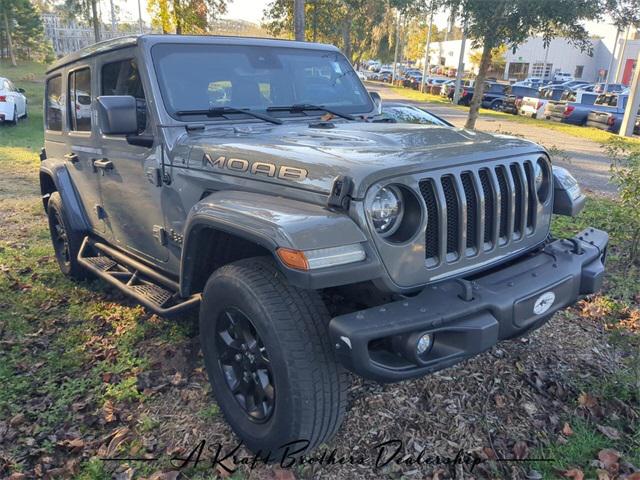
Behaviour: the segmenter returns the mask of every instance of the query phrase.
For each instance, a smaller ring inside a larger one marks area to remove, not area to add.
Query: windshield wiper
[[[353,116],[345,113],[341,113],[335,110],[319,105],[310,104],[304,103],[306,104],[296,104],[288,106],[278,106],[268,107],[266,111],[288,111],[294,113],[304,113],[305,110],[321,110],[333,115],[339,117],[349,120],[355,120],[357,119]]]
[[[214,116],[224,116],[227,114],[234,114],[232,113],[244,114],[275,124],[281,125],[284,122],[271,116],[253,111],[249,109],[244,109],[233,107],[225,106],[223,107],[214,107],[204,110],[185,110],[177,111],[176,114],[181,116],[188,115],[204,115],[213,117]]]

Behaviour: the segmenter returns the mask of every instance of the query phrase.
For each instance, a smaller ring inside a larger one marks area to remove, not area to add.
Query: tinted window
[[[107,64],[102,67],[101,90],[101,95],[122,95],[133,96],[136,100],[137,107],[138,127],[139,133],[146,129],[147,120],[145,95],[136,60],[132,59],[127,59]]]
[[[51,77],[47,82],[46,91],[46,104],[45,108],[46,112],[46,128],[49,130],[62,131],[62,108],[63,104],[62,91],[62,83],[61,76]]]
[[[369,112],[373,107],[369,96],[346,58],[338,52],[306,49],[244,46],[158,44],[151,50],[165,106],[172,115],[182,119],[176,112],[181,111],[205,110],[218,107],[234,107],[265,111],[269,107],[308,103],[326,106],[344,113]],[[288,115],[288,111],[277,114]]]
[[[77,131],[91,131],[91,79],[90,70],[88,69],[77,70],[69,74],[69,110],[71,122],[70,129]]]

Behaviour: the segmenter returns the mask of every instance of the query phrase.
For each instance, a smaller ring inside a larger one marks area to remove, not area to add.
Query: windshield
[[[347,59],[338,52],[294,48],[192,44],[158,44],[151,49],[156,72],[165,106],[172,117],[182,120],[184,115],[176,112],[202,111],[227,107],[264,111],[271,107],[312,104],[329,108],[341,113],[368,113],[374,108],[369,96]],[[300,115],[300,112],[280,111],[277,116]],[[210,117],[211,121],[224,119],[225,117]],[[321,115],[323,111],[305,113]],[[189,120],[197,118],[190,114]],[[201,118],[208,118],[204,112]]]

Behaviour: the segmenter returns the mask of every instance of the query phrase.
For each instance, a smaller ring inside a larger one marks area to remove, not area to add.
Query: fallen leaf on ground
[[[528,447],[526,443],[522,441],[519,441],[514,445],[513,450],[516,459],[520,460],[525,459],[528,455]]]
[[[562,433],[566,436],[570,436],[574,433],[569,423],[565,422],[563,427],[562,429]]]
[[[598,458],[607,469],[612,465],[617,463],[618,459],[620,458],[620,454],[616,451],[611,449],[602,449],[598,454]]]
[[[296,478],[292,471],[290,470],[279,468],[275,468],[273,472],[275,480],[295,480]]]
[[[602,469],[598,469],[596,470],[597,476],[597,480],[611,480],[611,477],[607,471]]]
[[[580,406],[587,408],[592,408],[596,406],[597,402],[596,398],[589,394],[585,392],[583,392],[579,395],[578,400]]]
[[[621,435],[620,431],[612,427],[601,425],[597,425],[597,429],[603,434],[607,437],[612,440],[618,440],[620,439],[622,435]]]
[[[580,469],[574,468],[564,472],[564,477],[568,478],[572,478],[575,480],[584,480],[584,474]]]
[[[128,438],[131,430],[127,427],[120,427],[114,431],[111,441],[110,441],[105,453],[105,457],[112,458],[117,451],[118,447],[124,443]]]

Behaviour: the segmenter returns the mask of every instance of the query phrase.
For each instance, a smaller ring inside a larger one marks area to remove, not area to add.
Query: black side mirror
[[[109,135],[120,135],[137,134],[138,130],[138,124],[136,100],[133,96],[101,96],[97,98],[99,123],[102,133]]]
[[[18,88],[17,90],[18,92],[23,94],[27,92],[22,88]]]
[[[380,115],[382,112],[382,100],[380,94],[377,92],[369,92],[370,97],[374,104],[376,112],[376,115]]]

